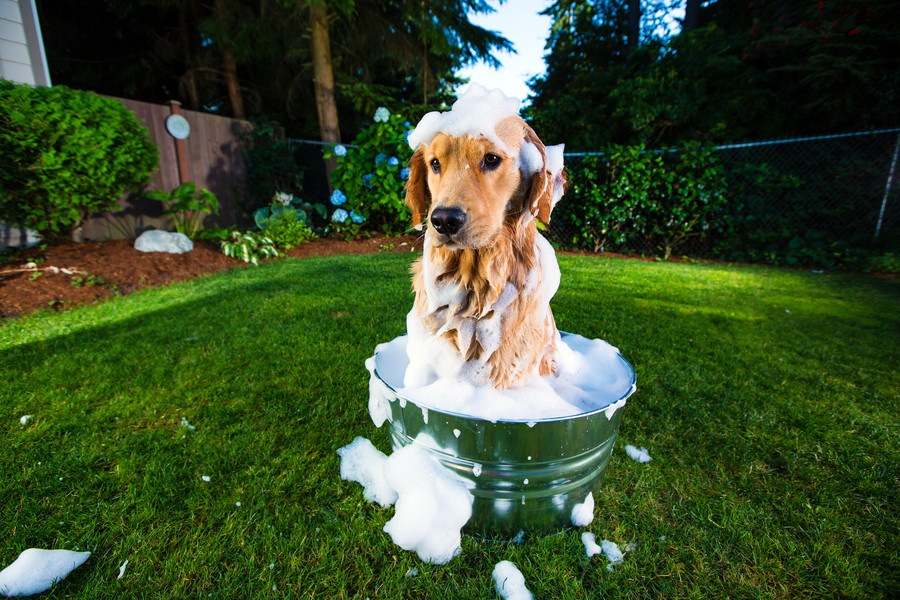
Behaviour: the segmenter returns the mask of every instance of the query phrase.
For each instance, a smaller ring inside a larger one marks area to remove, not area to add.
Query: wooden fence
[[[220,214],[207,216],[205,226],[225,227],[242,223],[242,215],[238,200],[244,189],[245,169],[239,145],[239,133],[250,125],[246,122],[181,108],[177,101],[165,106],[133,100],[116,98],[135,114],[147,129],[151,140],[159,150],[159,168],[153,174],[148,188],[169,191],[186,181],[192,181],[200,188],[206,188],[215,193],[220,203]],[[149,228],[173,230],[170,219],[162,215],[162,205],[133,193],[119,199],[120,210],[101,213],[89,217],[82,225],[82,240],[94,240],[132,238]],[[184,140],[177,140],[166,130],[166,119],[173,114],[180,114],[190,124],[190,136]]]

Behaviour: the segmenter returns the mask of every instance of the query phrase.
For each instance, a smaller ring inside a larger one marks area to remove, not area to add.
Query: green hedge
[[[636,246],[651,248],[659,256],[668,258],[689,241],[704,240],[728,228],[724,212],[727,204],[727,188],[724,171],[717,162],[712,149],[696,143],[688,143],[670,151],[654,152],[639,146],[612,146],[601,156],[586,156],[568,170],[571,181],[563,210],[559,212],[560,223],[554,227],[567,233],[560,241],[563,246],[597,251]]]
[[[147,183],[158,162],[158,151],[133,113],[117,100],[63,87],[31,87],[0,80],[0,150],[4,163],[0,176],[0,220],[32,229],[50,241],[66,236],[89,214],[114,208],[122,195]]]

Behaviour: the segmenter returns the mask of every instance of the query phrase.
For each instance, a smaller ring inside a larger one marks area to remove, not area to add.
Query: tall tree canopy
[[[634,0],[558,0],[546,11],[553,19],[546,73],[532,81],[534,92],[529,117],[553,137],[567,140],[571,149],[594,150],[610,142],[660,145],[691,138],[720,141],[835,132],[900,125],[900,3],[884,0],[688,0],[681,32],[674,36],[650,15],[659,15],[659,5],[643,2],[639,44],[633,44]]]
[[[327,21],[337,106],[343,137],[351,137],[378,105],[435,104],[445,100],[456,81],[453,74],[462,64],[512,47],[507,39],[473,24],[468,16],[493,10],[485,0],[450,0],[435,3],[413,0],[151,0],[37,0],[53,82],[73,87],[155,102],[177,99],[190,108],[246,117],[265,115],[281,122],[292,135],[319,138],[320,132],[315,96],[311,9],[316,6]]]

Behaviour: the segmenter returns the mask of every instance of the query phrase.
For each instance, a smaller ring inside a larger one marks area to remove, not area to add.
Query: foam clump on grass
[[[395,516],[383,527],[395,544],[406,550],[415,552],[425,562],[433,564],[446,564],[461,552],[461,530],[471,516],[473,498],[465,483],[444,467],[417,443],[398,449],[389,458],[379,451],[366,438],[356,438],[352,443],[338,450],[341,460],[341,475],[343,479],[356,481],[364,486],[364,497],[385,506],[395,505]]]
[[[589,525],[593,522],[594,516],[595,501],[592,492],[590,492],[583,502],[575,505],[572,510],[571,519],[573,526],[578,527],[585,527]]]
[[[608,558],[607,570],[612,571],[618,565],[624,562],[624,554],[614,542],[604,540],[598,545],[594,534],[589,532],[583,532],[581,538],[585,551],[586,555],[589,559],[598,554],[602,553]]]
[[[607,565],[607,570],[612,571],[618,565],[624,561],[624,555],[617,545],[613,542],[604,539],[601,543],[601,550],[607,558],[609,562]]]
[[[601,546],[596,543],[596,539],[594,534],[589,532],[582,532],[581,539],[584,546],[586,555],[588,558],[592,558],[593,556],[602,552]]]
[[[337,451],[341,459],[340,473],[343,480],[356,482],[364,487],[364,498],[370,502],[375,502],[384,507],[392,506],[397,500],[398,496],[396,491],[387,481],[384,475],[384,466],[388,457],[376,448],[368,439],[361,437],[356,437],[352,443],[341,448]]]
[[[500,598],[507,600],[532,600],[533,596],[526,586],[524,577],[514,563],[505,560],[498,563],[493,570],[492,576],[495,584],[495,588]]]
[[[639,463],[646,463],[651,461],[652,459],[645,447],[638,448],[632,445],[626,445],[625,450],[628,456],[633,460]]]
[[[63,579],[72,571],[83,564],[90,557],[91,552],[77,552],[66,550],[50,550],[34,548],[29,548],[22,552],[15,561],[0,572],[0,594],[9,597],[37,595],[47,590],[56,582]]]

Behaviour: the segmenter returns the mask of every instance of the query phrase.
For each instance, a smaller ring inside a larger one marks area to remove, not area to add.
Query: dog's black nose
[[[466,215],[464,211],[458,208],[436,208],[432,211],[431,222],[437,232],[446,235],[454,235],[460,230],[465,223],[466,219]]]

